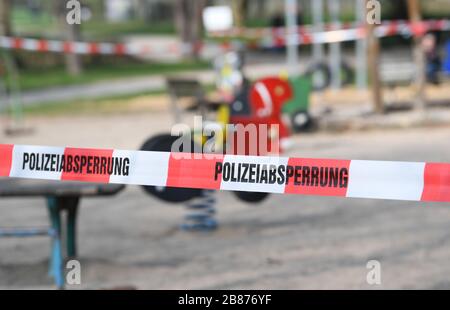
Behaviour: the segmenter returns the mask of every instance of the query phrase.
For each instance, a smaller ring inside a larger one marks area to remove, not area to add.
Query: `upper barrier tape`
[[[392,35],[397,34],[404,34],[419,35],[423,34],[423,29],[430,31],[442,31],[449,30],[449,26],[450,20],[446,19],[432,19],[430,20],[425,20],[420,22],[412,23],[406,20],[386,20],[376,27],[376,31],[379,36],[386,35],[386,32]],[[276,36],[283,36],[289,31],[284,27],[265,27],[255,28],[235,27],[230,30],[210,32],[207,36],[214,38],[225,38],[236,37],[245,38],[251,40],[261,39],[265,37]],[[321,31],[317,31],[317,27],[313,25],[306,25],[298,26],[295,33],[302,34],[311,34],[315,32],[325,32],[339,30],[346,30],[358,28],[360,29],[366,27],[366,23],[357,22],[340,22],[324,24],[321,28]]]
[[[418,201],[450,202],[450,163],[403,162],[354,160],[318,159],[278,157],[180,153],[133,151],[106,149],[91,149],[0,144],[0,176],[16,178],[125,184],[163,186],[189,188],[295,194]]]
[[[173,43],[167,44],[135,44],[88,42],[77,42],[14,37],[0,36],[0,48],[9,49],[15,49],[40,52],[54,52],[74,54],[131,55],[159,56],[164,55],[180,55],[193,49],[200,52],[205,46],[201,41],[194,45]],[[239,35],[247,39],[259,41],[247,43],[249,47],[261,47],[265,48],[282,47],[288,44],[293,45],[300,45],[333,43],[359,40],[367,37],[367,28],[355,23],[351,24],[346,23],[337,28],[332,25],[325,27],[326,31],[314,32],[312,27],[300,27],[296,33],[287,35],[285,28],[264,28],[260,30],[235,30],[223,33],[212,33],[209,37],[226,37],[230,35]],[[429,31],[445,31],[450,30],[450,20],[430,20],[414,23],[410,23],[403,21],[386,21],[375,28],[375,36],[384,37],[402,34],[402,35],[419,36]],[[230,48],[230,44],[217,44],[225,50]]]

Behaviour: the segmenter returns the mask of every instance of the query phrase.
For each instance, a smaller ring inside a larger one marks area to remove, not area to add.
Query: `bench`
[[[183,98],[189,98],[194,100],[194,104],[187,109],[190,110],[199,110],[202,117],[205,119],[208,109],[217,110],[221,103],[213,101],[207,99],[206,92],[203,86],[199,81],[194,79],[169,78],[166,80],[166,84],[171,101],[171,106],[175,119],[175,123],[179,123],[181,120],[181,115],[180,106],[178,101]]]
[[[0,237],[19,237],[48,236],[52,239],[50,259],[49,273],[54,279],[55,283],[58,288],[63,288],[65,283],[64,278],[63,263],[65,258],[74,258],[77,256],[76,233],[76,227],[78,208],[82,197],[112,196],[120,192],[125,187],[122,185],[49,181],[14,179],[4,179],[0,178],[0,197],[42,197],[46,198],[50,224],[50,228],[27,228],[23,229],[13,228],[0,228]],[[65,222],[62,214],[66,213]],[[64,251],[62,243],[66,243]]]
[[[380,79],[383,85],[387,86],[388,89],[392,90],[393,96],[393,100],[390,100],[392,104],[397,98],[394,91],[396,87],[401,86],[409,85],[414,82],[416,74],[416,69],[414,63],[404,62],[394,63],[390,62],[386,62],[380,64]]]

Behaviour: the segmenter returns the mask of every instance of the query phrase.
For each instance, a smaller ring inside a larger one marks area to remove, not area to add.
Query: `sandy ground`
[[[184,207],[168,205],[147,196],[137,187],[130,187],[114,198],[86,199],[82,201],[79,225],[79,257],[82,269],[82,285],[69,287],[74,289],[85,288],[92,289],[128,285],[141,289],[340,289],[450,288],[450,204],[278,195],[273,195],[259,206],[250,206],[236,200],[231,193],[218,193],[218,217],[221,227],[213,233],[187,233],[177,229],[185,212]],[[441,128],[332,134],[309,134],[295,137],[295,146],[288,155],[311,157],[448,162],[450,157],[450,127]],[[39,118],[28,119],[27,125],[35,129],[33,135],[10,137],[0,134],[0,143],[42,144],[47,145],[136,149],[149,135],[169,129],[170,117],[161,110],[150,113],[130,113],[118,115]],[[53,288],[52,280],[46,276],[50,241],[46,238],[0,239],[0,288]],[[14,226],[47,225],[47,217],[43,199],[1,199],[0,204],[0,226]],[[366,262],[375,258],[381,262],[382,285],[372,287],[366,283]]]

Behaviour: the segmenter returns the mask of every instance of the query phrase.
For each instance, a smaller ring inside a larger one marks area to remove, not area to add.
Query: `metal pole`
[[[298,36],[297,23],[296,19],[298,10],[296,0],[285,0],[285,14],[286,36],[287,62],[288,71],[290,76],[297,75],[299,71],[298,50]]]
[[[341,62],[342,64],[341,44],[338,42],[330,44],[330,52],[329,59],[332,76],[332,87],[335,89],[341,89]],[[328,0],[328,7],[334,29],[339,29],[341,26],[340,17],[339,15],[341,2],[338,0]]]
[[[367,36],[364,38],[356,41],[356,82],[358,89],[362,90],[367,88]],[[355,4],[357,22],[359,27],[365,24],[366,12],[366,0],[356,0],[356,6]]]
[[[312,15],[313,27],[315,32],[320,32],[324,30],[323,19],[323,13],[324,5],[323,0],[311,0],[312,4]],[[324,49],[322,44],[318,44],[316,43],[314,44],[313,45],[313,58],[314,62],[318,62],[324,59]]]

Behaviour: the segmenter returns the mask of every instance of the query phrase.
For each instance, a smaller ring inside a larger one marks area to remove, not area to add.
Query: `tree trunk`
[[[0,35],[7,36],[11,36],[12,33],[11,22],[10,14],[11,10],[11,5],[12,1],[10,0],[0,0]]]
[[[65,56],[66,67],[69,74],[74,76],[79,75],[82,73],[82,60],[80,55],[72,53],[71,54],[67,53]],[[68,41],[80,41],[80,26],[76,24],[72,25],[70,25],[66,24],[67,29],[66,30],[66,37]]]
[[[176,28],[183,45],[187,47],[184,51],[183,56],[191,58],[195,58],[198,57],[198,49],[196,48],[201,38],[201,29],[202,31],[201,22],[202,20],[201,15],[205,4],[205,0],[199,0],[195,1],[189,0],[177,0],[175,3],[175,11],[174,15]]]
[[[414,59],[416,70],[416,77],[415,82],[416,86],[415,107],[419,109],[425,109],[426,107],[425,87],[426,81],[426,59],[422,44],[423,34],[414,34]],[[420,7],[418,0],[408,0],[408,11],[410,23],[420,23],[422,20],[421,16]]]
[[[64,36],[66,40],[71,42],[76,41],[81,41],[81,36],[80,25],[76,24],[70,25],[66,19],[66,15],[68,12],[66,8],[66,1],[56,0],[55,6],[56,10],[56,14],[58,15],[58,19],[64,32]],[[69,74],[74,76],[82,74],[82,60],[80,55],[73,53],[66,53],[64,54],[66,69]]]

